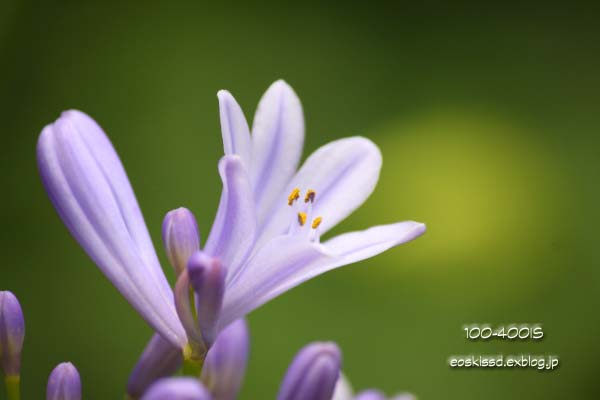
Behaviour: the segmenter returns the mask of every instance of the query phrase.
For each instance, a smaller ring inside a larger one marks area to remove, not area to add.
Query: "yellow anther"
[[[292,206],[293,202],[297,200],[300,196],[300,192],[299,188],[294,188],[288,197],[288,205],[291,206]]]
[[[307,218],[307,214],[304,212],[299,212],[298,215],[298,224],[299,222],[300,226],[304,226],[304,225],[306,222]]]
[[[311,203],[315,203],[314,202],[316,194],[315,190],[309,189],[306,194],[304,200],[305,203],[307,203],[310,201]]]
[[[315,218],[312,223],[312,229],[317,229],[319,225],[320,225],[322,221],[322,217],[318,216],[320,217]]]

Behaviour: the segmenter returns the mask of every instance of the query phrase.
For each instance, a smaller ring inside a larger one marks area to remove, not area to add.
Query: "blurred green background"
[[[282,77],[294,87],[303,102],[307,131],[305,155],[335,137],[367,135],[383,149],[384,165],[378,187],[367,203],[334,231],[340,232],[409,218],[428,223],[428,233],[421,238],[370,260],[326,274],[274,300],[250,315],[252,355],[241,399],[273,399],[288,362],[302,345],[313,340],[335,340],[344,351],[344,370],[356,389],[378,386],[388,393],[409,390],[423,399],[527,399],[599,399],[600,321],[598,316],[600,279],[597,227],[599,222],[600,32],[597,7],[577,6],[437,3],[403,5],[372,2],[334,4],[194,2],[164,5],[147,2],[4,2],[0,16],[1,211],[2,215],[0,288],[13,290],[22,303],[28,324],[22,374],[24,399],[43,399],[48,374],[59,361],[74,361],[83,376],[85,399],[120,399],[130,370],[152,332],[69,236],[43,191],[35,165],[35,142],[42,127],[70,107],[90,113],[108,132],[124,162],[163,264],[167,266],[160,240],[160,223],[167,210],[184,205],[196,213],[204,238],[211,225],[221,188],[215,164],[222,153],[216,96],[219,88],[231,89],[251,120],[258,99],[271,82]],[[562,361],[558,371],[543,373],[532,370],[451,370],[445,362],[450,354],[556,354]],[[473,322],[500,324],[515,322],[542,323],[547,337],[541,342],[466,342],[461,325]]]

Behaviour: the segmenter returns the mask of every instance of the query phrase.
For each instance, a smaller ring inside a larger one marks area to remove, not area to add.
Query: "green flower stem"
[[[20,400],[20,375],[6,375],[5,378],[5,386],[7,394],[7,400]]]
[[[183,375],[190,376],[197,378],[200,378],[204,362],[206,355],[206,348],[202,345],[196,345],[193,343],[188,343],[185,347],[183,351]]]

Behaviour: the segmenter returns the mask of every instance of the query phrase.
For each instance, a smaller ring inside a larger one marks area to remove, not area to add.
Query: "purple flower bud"
[[[211,392],[214,398],[220,400],[234,400],[237,396],[244,377],[248,358],[249,348],[249,334],[247,325],[245,319],[239,319],[232,323],[220,332],[206,357],[202,373],[202,380],[206,386]]]
[[[163,221],[162,228],[162,236],[164,245],[169,261],[175,270],[177,277],[186,267],[189,257],[200,248],[200,239],[196,220],[191,211],[186,208],[181,207],[167,213]]]
[[[289,367],[281,386],[277,399],[280,400],[329,400],[332,398],[337,381],[340,374],[341,358],[341,354],[339,349],[335,343],[329,342],[316,342],[308,345],[300,350]]]
[[[81,400],[81,382],[79,373],[73,364],[69,362],[65,362],[58,365],[51,373],[47,385],[47,400]]]
[[[10,291],[0,291],[0,350],[1,366],[6,376],[19,376],[20,372],[21,355],[25,331],[24,319],[21,307],[17,298]]]
[[[386,400],[386,396],[378,390],[370,389],[371,390],[366,390],[358,394],[354,399],[355,400]]]
[[[198,325],[207,348],[211,346],[215,338],[219,314],[221,310],[225,287],[226,269],[217,258],[211,257],[204,252],[198,251],[191,256],[188,262],[188,272],[190,282],[197,296],[197,307]]]
[[[127,392],[130,397],[135,398],[141,397],[148,387],[154,382],[160,378],[166,377],[171,375],[178,369],[182,362],[182,355],[181,349],[174,346],[157,333],[155,333],[147,345],[131,374],[127,386]]]
[[[201,383],[195,379],[191,378],[179,377],[181,378],[164,378],[153,384],[142,398],[142,400],[211,400],[211,396]]]

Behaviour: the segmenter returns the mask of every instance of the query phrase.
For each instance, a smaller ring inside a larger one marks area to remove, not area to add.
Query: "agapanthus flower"
[[[251,135],[243,113],[231,95],[225,91],[218,92],[225,155],[219,162],[219,170],[223,183],[223,190],[212,229],[192,268],[188,261],[187,276],[180,276],[184,283],[195,287],[194,276],[211,276],[213,295],[206,297],[196,292],[195,307],[205,312],[194,321],[190,320],[182,283],[178,304],[161,268],[133,191],[117,153],[99,125],[87,115],[78,111],[65,111],[57,121],[44,128],[38,141],[37,158],[42,180],[52,202],[71,233],[107,277],[159,335],[176,348],[186,350],[191,342],[201,341],[205,351],[223,328],[271,299],[313,277],[332,269],[367,258],[421,235],[426,228],[423,224],[410,221],[373,227],[367,230],[342,234],[321,243],[320,237],[363,203],[375,187],[381,166],[381,155],[377,147],[366,138],[352,137],[331,142],[314,152],[297,171],[304,139],[304,120],[299,99],[286,83],[277,80],[267,91],[260,102],[255,116]]]

